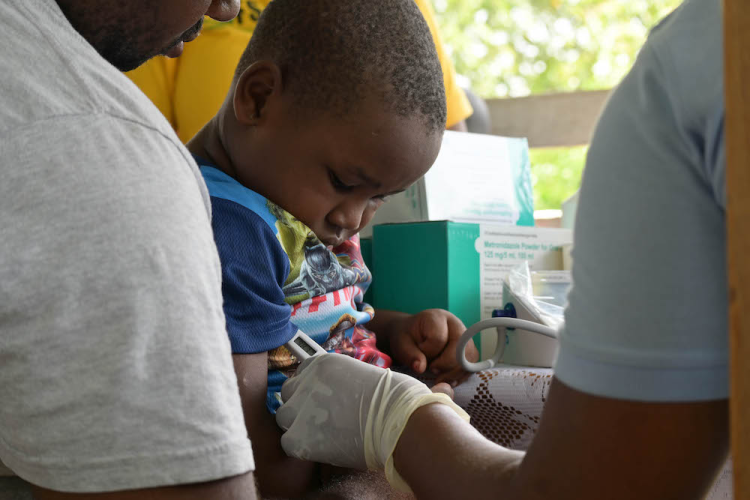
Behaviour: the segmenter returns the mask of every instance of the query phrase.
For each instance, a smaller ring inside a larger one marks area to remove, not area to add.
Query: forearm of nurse
[[[578,391],[555,379],[550,389],[542,420],[532,444],[526,454],[508,450],[489,442],[447,408],[434,404],[415,411],[409,420],[394,453],[394,462],[397,470],[420,498],[442,499],[459,498],[506,498],[516,500],[597,500],[603,498],[610,500],[660,500],[666,498],[703,499],[726,459],[728,450],[728,406],[726,400],[684,403],[647,403],[600,397]]]
[[[458,416],[452,409],[440,404],[431,404],[416,410],[410,419],[394,452],[394,463],[397,470],[411,487],[417,498],[445,499],[460,498],[482,499],[487,498],[514,498],[500,494],[504,491],[508,492],[517,469],[522,461],[523,453],[505,449],[485,439],[470,425]]]

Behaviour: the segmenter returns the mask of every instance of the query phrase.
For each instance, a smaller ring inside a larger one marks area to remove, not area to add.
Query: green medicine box
[[[374,226],[372,245],[373,294],[371,303],[377,308],[414,313],[431,308],[442,308],[450,311],[461,319],[467,327],[480,320],[491,317],[492,310],[503,307],[502,299],[503,281],[512,268],[527,260],[531,270],[562,270],[562,246],[573,243],[571,230],[478,223],[463,223],[447,221],[428,222],[387,224]],[[477,342],[481,352],[481,342]]]
[[[377,308],[396,310],[414,314],[428,308],[441,308],[449,310],[455,314],[468,326],[480,319],[479,255],[475,250],[475,242],[479,237],[479,224],[459,223],[444,221],[391,224],[375,226],[373,231],[372,256],[374,279],[373,302]]]

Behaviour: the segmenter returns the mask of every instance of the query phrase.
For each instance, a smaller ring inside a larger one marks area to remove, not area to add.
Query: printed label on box
[[[502,308],[503,281],[512,268],[528,260],[530,270],[553,270],[562,269],[562,245],[572,243],[572,231],[565,229],[547,229],[495,226],[497,225],[480,224],[480,234],[475,243],[475,247],[480,257],[479,269],[480,277],[480,319],[490,318],[494,309]],[[493,353],[496,342],[495,331],[487,331],[482,335],[481,350],[484,356]]]
[[[446,131],[440,152],[432,168],[411,187],[404,192],[392,196],[375,214],[371,222],[360,233],[361,237],[371,237],[372,226],[387,223],[446,220],[477,223],[481,222],[528,226],[533,226],[533,197],[527,139],[521,138],[510,138],[487,135]]]

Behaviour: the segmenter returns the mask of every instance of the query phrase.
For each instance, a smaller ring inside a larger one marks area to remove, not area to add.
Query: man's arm
[[[296,498],[319,487],[320,482],[316,463],[289,457],[283,450],[280,443],[282,432],[276,423],[275,418],[268,410],[266,404],[268,368],[267,361],[267,352],[255,354],[234,354],[233,359],[238,382],[245,421],[256,461],[256,474],[260,491],[266,496],[289,498]]]
[[[411,417],[394,453],[396,469],[408,482],[419,498],[487,498],[585,500],[592,499],[701,499],[712,483],[728,453],[728,417],[726,400],[694,403],[643,403],[597,397],[574,390],[555,380],[552,385],[538,433],[526,455],[492,444],[443,405],[431,405],[417,410]]]
[[[34,487],[34,496],[39,500],[75,500],[79,499],[96,500],[203,500],[207,499],[218,500],[254,500],[258,498],[252,472],[242,475],[210,482],[170,487],[150,488],[108,493],[82,494],[65,493]]]
[[[184,150],[166,136],[154,132],[150,125],[101,113],[73,115],[40,122],[2,140],[3,157],[16,158],[20,175],[2,185],[0,202],[3,231],[3,257],[0,341],[3,345],[0,426],[0,456],[3,463],[26,481],[55,491],[78,492],[134,491],[159,486],[193,484],[239,476],[254,469],[252,449],[246,433],[221,308],[221,276],[206,205]],[[45,203],[19,204],[23,195]],[[86,179],[85,197],[77,179]],[[31,143],[49,147],[28,149]]]

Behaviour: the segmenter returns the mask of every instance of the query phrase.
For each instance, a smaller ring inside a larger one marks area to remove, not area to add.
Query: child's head
[[[273,0],[261,15],[252,39],[239,64],[233,87],[217,120],[223,147],[238,181],[276,203],[310,227],[326,245],[335,245],[361,230],[388,195],[405,189],[429,169],[439,150],[446,119],[446,107],[441,68],[428,27],[413,0]]]

